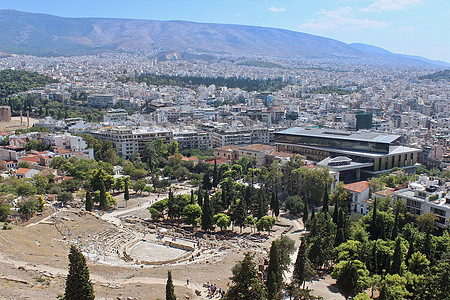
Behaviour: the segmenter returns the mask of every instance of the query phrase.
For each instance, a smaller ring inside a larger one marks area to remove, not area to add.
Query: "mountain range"
[[[45,55],[50,56],[65,55],[93,54],[108,51],[152,50],[173,50],[177,51],[192,50],[209,54],[219,53],[232,55],[307,58],[329,58],[375,60],[398,64],[411,65],[450,66],[445,62],[429,60],[425,58],[396,54],[375,46],[360,44],[348,44],[332,39],[299,32],[281,29],[241,25],[195,23],[186,21],[165,21],[101,18],[67,18],[43,14],[23,12],[14,10],[0,10],[0,51],[13,54]]]

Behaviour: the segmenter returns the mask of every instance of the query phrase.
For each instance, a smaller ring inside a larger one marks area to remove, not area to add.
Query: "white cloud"
[[[267,9],[271,10],[269,11],[276,12],[285,12],[286,10],[285,8],[281,7],[277,8],[279,7],[275,7],[273,6]]]
[[[311,19],[306,23],[299,26],[303,29],[308,29],[321,32],[326,31],[348,31],[357,29],[376,28],[385,28],[387,23],[369,19],[361,19],[352,17],[353,9],[350,7],[340,7],[335,10],[326,10],[322,9],[318,14],[324,15],[321,18]]]
[[[421,0],[375,0],[372,4],[365,8],[361,9],[361,11],[380,11],[397,10],[401,10],[411,6],[416,6],[421,4],[424,2]]]

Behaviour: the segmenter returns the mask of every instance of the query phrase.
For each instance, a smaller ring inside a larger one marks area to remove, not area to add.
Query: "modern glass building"
[[[417,154],[422,150],[413,148],[405,147],[400,145],[400,140],[401,136],[397,135],[373,133],[369,132],[350,132],[326,129],[294,127],[280,132],[275,133],[275,141],[278,151],[292,152],[303,155],[310,159],[320,161],[328,157],[335,158],[333,157],[344,156],[350,158],[355,164],[360,163],[360,169],[356,164],[354,167],[362,177],[368,177],[376,175],[380,173],[386,172],[395,167],[399,167],[410,173],[415,172],[415,168],[417,161]]]

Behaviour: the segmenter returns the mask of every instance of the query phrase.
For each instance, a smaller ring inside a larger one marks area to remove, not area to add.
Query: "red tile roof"
[[[25,174],[31,170],[32,169],[24,168],[19,168],[18,170],[17,168],[16,174]]]
[[[369,188],[370,184],[368,181],[359,181],[361,182],[357,182],[345,185],[345,189],[352,192],[361,193],[367,189]]]

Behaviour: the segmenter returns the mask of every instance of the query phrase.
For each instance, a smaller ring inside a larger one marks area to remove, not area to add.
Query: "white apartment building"
[[[98,131],[95,131],[91,133],[94,137],[100,138],[105,141],[111,141],[117,150],[119,157],[128,158],[139,152],[142,152],[145,148],[146,143],[159,139],[165,143],[173,141],[173,132],[164,128],[143,128],[135,129],[124,126],[117,126]]]
[[[394,201],[402,200],[405,202],[407,210],[416,216],[419,216],[430,212],[436,215],[436,226],[443,228],[450,225],[450,195],[448,194],[450,185],[449,183],[442,184],[437,180],[431,180],[428,176],[421,175],[417,182],[411,182],[407,188],[395,191],[394,196]]]
[[[113,123],[122,122],[127,120],[128,114],[125,109],[109,109],[104,116],[104,122]]]
[[[212,140],[213,148],[215,148],[230,145],[243,146],[252,144],[252,132],[250,129],[238,128],[231,129],[216,129],[212,131]]]
[[[192,130],[181,130],[173,132],[173,139],[178,142],[178,146],[180,150],[189,149],[197,149],[206,150],[212,148],[212,144],[211,133],[203,131],[204,132],[200,132]]]
[[[107,108],[113,107],[116,103],[116,97],[112,94],[105,94],[103,95],[99,94],[95,94],[93,95],[89,95],[88,98],[88,107]]]

